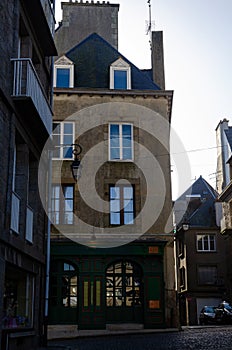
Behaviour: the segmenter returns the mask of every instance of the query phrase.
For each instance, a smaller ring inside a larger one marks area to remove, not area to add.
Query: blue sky
[[[232,0],[151,0],[152,26],[153,30],[162,30],[164,38],[164,50],[166,89],[174,91],[172,118],[172,126],[182,141],[191,165],[191,178],[189,184],[201,175],[215,188],[215,175],[210,175],[216,172],[216,138],[215,129],[221,119],[226,117],[232,126],[232,108],[231,104],[232,96],[232,26],[231,22]],[[140,68],[151,68],[150,57],[149,38],[146,34],[146,23],[149,17],[149,13],[147,0],[111,0],[110,3],[120,3],[119,18],[119,51]],[[173,200],[186,188],[179,188],[177,184],[180,172],[185,171],[185,164],[182,169],[177,169],[174,163],[172,167],[173,187]],[[60,1],[57,1],[57,20],[61,21]],[[176,153],[175,144],[172,144],[171,152]]]

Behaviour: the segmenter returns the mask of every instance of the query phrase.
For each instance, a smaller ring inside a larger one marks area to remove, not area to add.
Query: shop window
[[[128,307],[141,306],[142,302],[142,272],[140,266],[134,263],[127,261],[119,261],[109,266],[106,272],[106,305],[109,307]]]
[[[67,262],[59,261],[54,261],[51,265],[51,281],[50,296],[51,306],[61,306],[64,308],[72,308],[77,307],[78,301],[78,278],[75,266]]]
[[[134,222],[134,190],[133,186],[127,186],[122,185],[118,186],[110,186],[110,224],[113,225],[126,225],[133,224]]]
[[[74,142],[74,123],[70,122],[54,122],[53,125],[53,139],[54,145],[53,158],[62,159],[72,159],[73,155],[72,150],[73,150],[72,145]]]
[[[55,224],[73,224],[74,196],[74,189],[72,185],[53,185],[52,188],[52,199],[51,197],[52,205],[52,222]]]
[[[133,126],[134,125],[130,124],[118,123],[120,124],[109,124],[109,160],[114,161],[132,161],[133,159]]]
[[[20,270],[12,268],[6,268],[6,277],[4,289],[3,308],[3,329],[14,328],[27,328],[33,326],[33,319],[34,297],[34,278],[32,275]]]

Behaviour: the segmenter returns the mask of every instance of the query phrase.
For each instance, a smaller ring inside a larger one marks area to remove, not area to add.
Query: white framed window
[[[110,89],[123,89],[121,90],[127,89],[131,89],[131,68],[129,64],[120,58],[110,65]]]
[[[216,238],[215,234],[197,234],[197,251],[200,252],[215,252],[216,250]]]
[[[109,160],[114,161],[132,161],[133,159],[133,125],[128,123],[113,123],[109,124]]]
[[[53,185],[52,188],[52,195],[51,199],[52,207],[52,222],[55,224],[69,224],[67,225],[73,224],[74,219],[73,215],[74,205],[74,189],[72,185]]]
[[[134,190],[133,186],[127,186],[123,185],[117,186],[113,185],[111,186],[110,187],[110,224],[113,225],[126,225],[133,224],[134,222],[134,214],[135,209],[134,200]]]
[[[53,122],[53,141],[54,143],[53,158],[58,159],[72,159],[73,157],[72,151],[73,149],[72,145],[74,142],[75,128],[75,124],[72,122]]]
[[[74,63],[65,56],[63,56],[57,60],[54,65],[54,87],[63,88],[73,88],[74,86]]]

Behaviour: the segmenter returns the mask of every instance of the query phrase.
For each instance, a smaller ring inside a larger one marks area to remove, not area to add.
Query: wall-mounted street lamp
[[[72,154],[74,155],[74,159],[70,166],[71,167],[72,175],[75,181],[77,182],[81,175],[81,164],[80,157],[79,157],[82,151],[82,147],[78,144],[72,144],[71,146],[73,147]]]

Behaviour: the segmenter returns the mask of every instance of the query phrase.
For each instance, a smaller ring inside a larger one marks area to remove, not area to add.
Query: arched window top
[[[120,261],[116,261],[109,265],[106,271],[107,274],[120,274],[123,272],[127,274],[133,274],[133,273],[141,275],[142,274],[142,270],[140,266],[140,265],[135,262],[127,260],[122,260]]]

